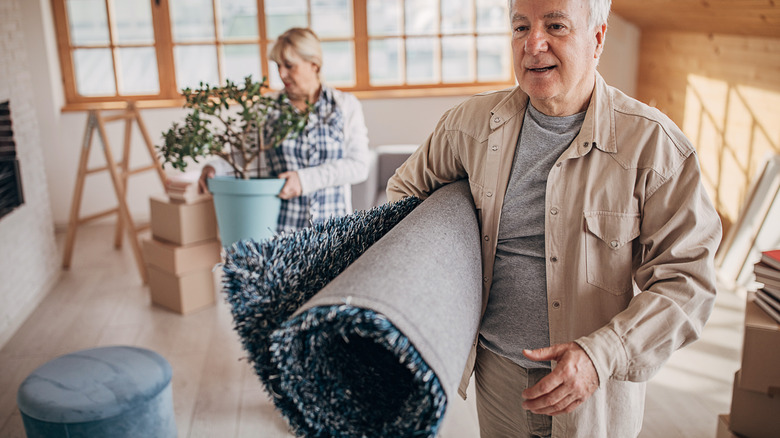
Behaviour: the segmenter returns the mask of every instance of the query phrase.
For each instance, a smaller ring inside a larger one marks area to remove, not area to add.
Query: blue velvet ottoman
[[[173,410],[171,382],[172,372],[170,365],[163,357],[152,351],[140,348],[124,346],[110,346],[79,351],[55,358],[39,367],[24,380],[17,393],[17,402],[28,438],[45,437],[109,437],[113,438],[160,437],[176,437],[176,428]]]

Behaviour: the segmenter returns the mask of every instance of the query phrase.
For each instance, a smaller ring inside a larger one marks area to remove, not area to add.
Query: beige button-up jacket
[[[549,172],[546,192],[545,242],[549,328],[551,344],[576,341],[593,360],[600,382],[599,389],[572,413],[553,417],[553,437],[635,437],[641,428],[646,380],[653,376],[675,350],[697,339],[712,309],[715,296],[715,274],[713,258],[721,237],[720,221],[700,182],[700,171],[694,148],[674,123],[661,113],[611,87],[596,73],[596,83],[580,133]],[[399,168],[386,187],[389,201],[412,195],[424,198],[440,186],[467,177],[477,210],[482,234],[483,292],[482,309],[484,313],[490,289],[501,211],[528,96],[517,88],[477,95],[446,112],[427,141]],[[473,368],[475,353],[473,348],[458,392],[463,398]]]

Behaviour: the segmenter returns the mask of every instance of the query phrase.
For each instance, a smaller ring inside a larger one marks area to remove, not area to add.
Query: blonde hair
[[[291,51],[305,61],[315,64],[318,68],[322,68],[323,59],[322,50],[319,38],[311,29],[305,28],[291,28],[279,36],[273,46],[269,54],[269,58],[278,64],[282,64],[290,58],[289,53]]]

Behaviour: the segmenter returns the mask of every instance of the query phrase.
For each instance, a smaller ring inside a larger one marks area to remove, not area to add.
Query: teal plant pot
[[[213,196],[220,237],[223,247],[227,248],[237,241],[250,238],[258,242],[271,237],[275,235],[281,203],[281,199],[277,196],[285,183],[285,179],[252,179],[246,180],[229,177],[215,177],[208,180],[208,187]]]

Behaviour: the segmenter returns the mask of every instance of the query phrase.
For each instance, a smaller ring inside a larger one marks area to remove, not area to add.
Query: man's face
[[[547,115],[556,116],[571,115],[586,109],[593,89],[595,70],[601,51],[606,30],[606,24],[591,30],[588,25],[589,9],[589,0],[514,0],[511,6],[512,40],[515,74],[521,89],[528,94],[534,107]]]

